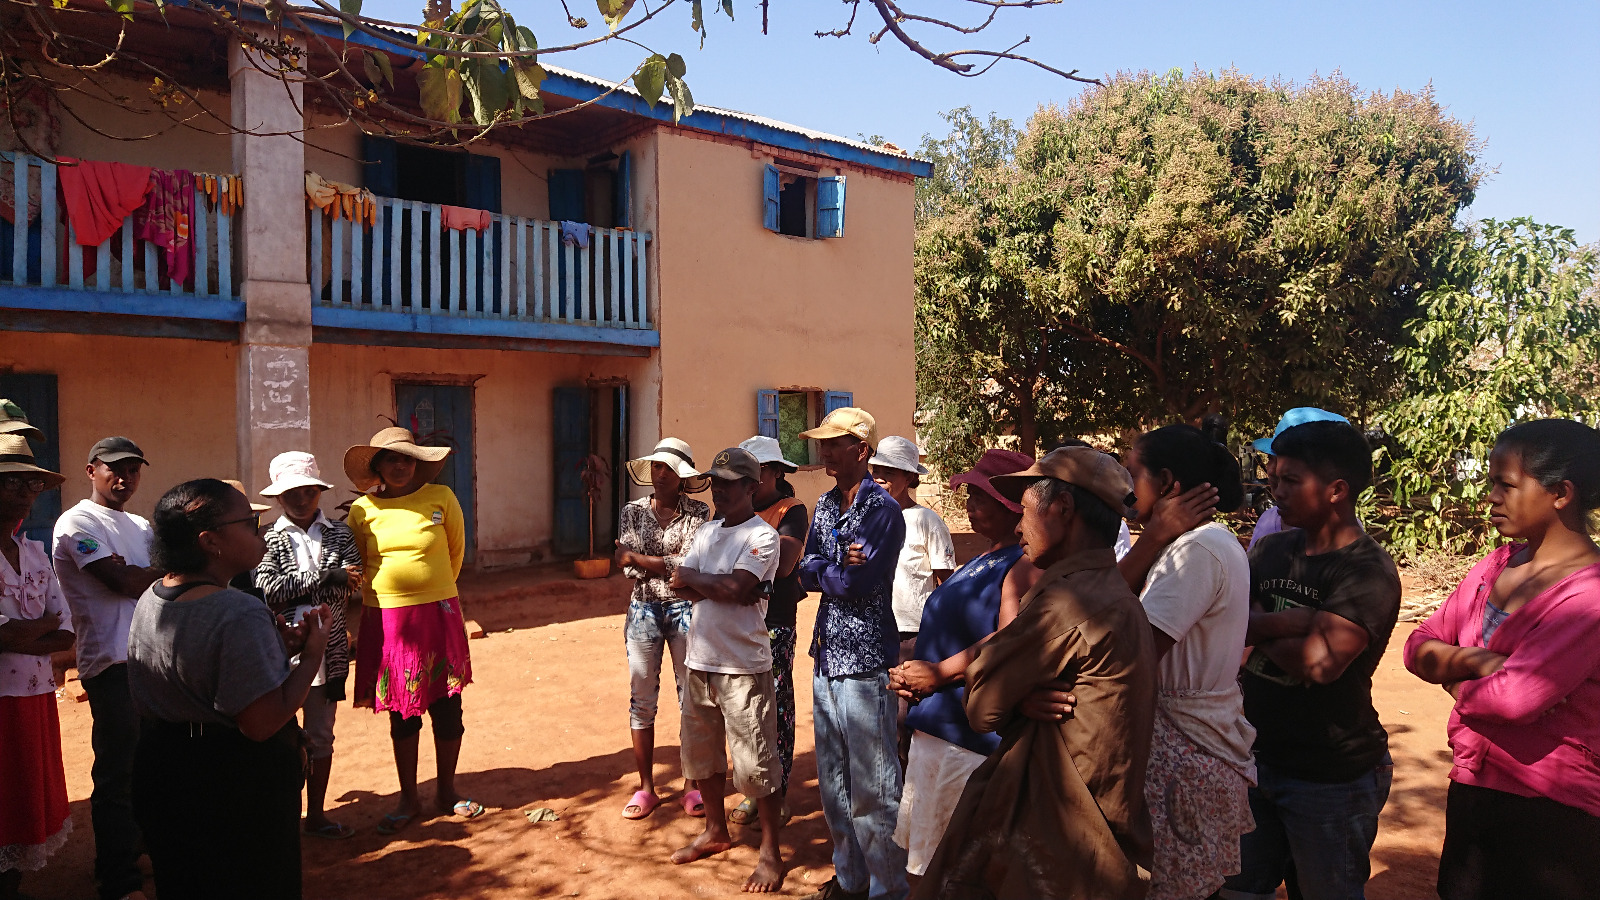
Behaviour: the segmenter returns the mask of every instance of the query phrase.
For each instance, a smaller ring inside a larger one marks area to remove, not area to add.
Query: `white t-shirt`
[[[129,628],[137,600],[119,595],[83,568],[92,563],[118,554],[128,566],[149,567],[152,530],[146,519],[130,513],[115,511],[84,499],[62,515],[55,525],[53,547],[56,574],[72,614],[79,674],[82,679],[93,677],[112,665],[126,662]]]
[[[1116,559],[1120,562],[1131,550],[1132,545],[1131,534],[1126,521],[1122,521],[1119,526],[1119,532],[1113,548]]]
[[[53,612],[62,618],[60,628],[71,632],[70,612],[54,574],[44,545],[19,535],[15,538],[19,551],[20,572],[12,568],[8,560],[0,554],[0,625],[11,619],[36,619]],[[24,697],[50,693],[56,688],[50,656],[0,652],[0,696]]]
[[[933,591],[933,574],[936,569],[952,570],[956,568],[953,544],[947,525],[938,514],[929,508],[918,505],[903,510],[906,533],[899,557],[893,588],[892,604],[898,630],[902,632],[919,632],[924,604]]]
[[[1237,679],[1249,619],[1250,569],[1247,555],[1230,529],[1213,521],[1184,534],[1164,549],[1150,570],[1140,599],[1151,625],[1177,641],[1158,665],[1158,686],[1165,708],[1181,729],[1202,748],[1242,768],[1249,765],[1254,732],[1244,717],[1243,702]]]
[[[697,671],[728,674],[756,674],[772,670],[772,659],[765,617],[767,602],[765,597],[748,606],[705,598],[695,602],[691,618],[686,666]],[[771,582],[779,566],[779,533],[756,515],[739,525],[728,528],[721,520],[712,520],[696,530],[691,546],[680,565],[704,574],[725,575],[741,569],[753,573],[759,582]]]

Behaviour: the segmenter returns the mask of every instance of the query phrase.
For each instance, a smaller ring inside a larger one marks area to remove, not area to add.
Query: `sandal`
[[[623,818],[631,820],[638,820],[648,817],[658,805],[662,802],[658,795],[648,791],[641,790],[634,793],[625,807],[622,814]],[[630,813],[629,810],[635,808],[639,810],[635,813]]]
[[[746,796],[735,809],[728,814],[728,820],[731,824],[742,825],[759,825],[759,817],[755,801]]]
[[[455,803],[452,808],[452,812],[456,815],[469,820],[483,816],[487,811],[483,805],[474,800],[464,799]]]
[[[385,814],[385,816],[375,830],[381,835],[393,835],[405,829],[417,818],[418,814],[396,813]]]
[[[683,797],[682,804],[685,811],[690,817],[703,818],[706,814],[702,795],[699,790],[690,790]]]
[[[314,837],[330,840],[338,840],[347,839],[354,836],[356,830],[342,823],[331,822],[316,828],[307,828],[302,825],[302,835]]]

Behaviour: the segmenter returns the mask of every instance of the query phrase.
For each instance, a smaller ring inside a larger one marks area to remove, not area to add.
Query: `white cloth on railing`
[[[582,249],[588,249],[592,227],[586,223],[571,221],[560,221],[562,243]]]

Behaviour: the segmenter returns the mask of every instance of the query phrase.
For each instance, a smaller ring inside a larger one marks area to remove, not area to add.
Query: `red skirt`
[[[396,608],[364,607],[357,648],[354,706],[373,708],[376,712],[393,711],[405,718],[420,716],[433,702],[459,693],[472,679],[468,642],[458,597],[446,600]]]
[[[6,811],[0,817],[0,870],[35,871],[43,867],[49,856],[64,844],[71,829],[55,693],[51,692],[27,697],[0,696],[0,756],[0,810]]]

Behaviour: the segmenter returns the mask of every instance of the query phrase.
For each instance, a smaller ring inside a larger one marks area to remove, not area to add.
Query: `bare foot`
[[[771,893],[779,891],[784,879],[784,871],[782,861],[775,855],[770,857],[764,853],[759,858],[757,867],[741,889],[748,893]]]
[[[727,851],[732,845],[730,837],[726,834],[716,835],[703,831],[688,845],[672,853],[670,857],[671,862],[680,865]]]

